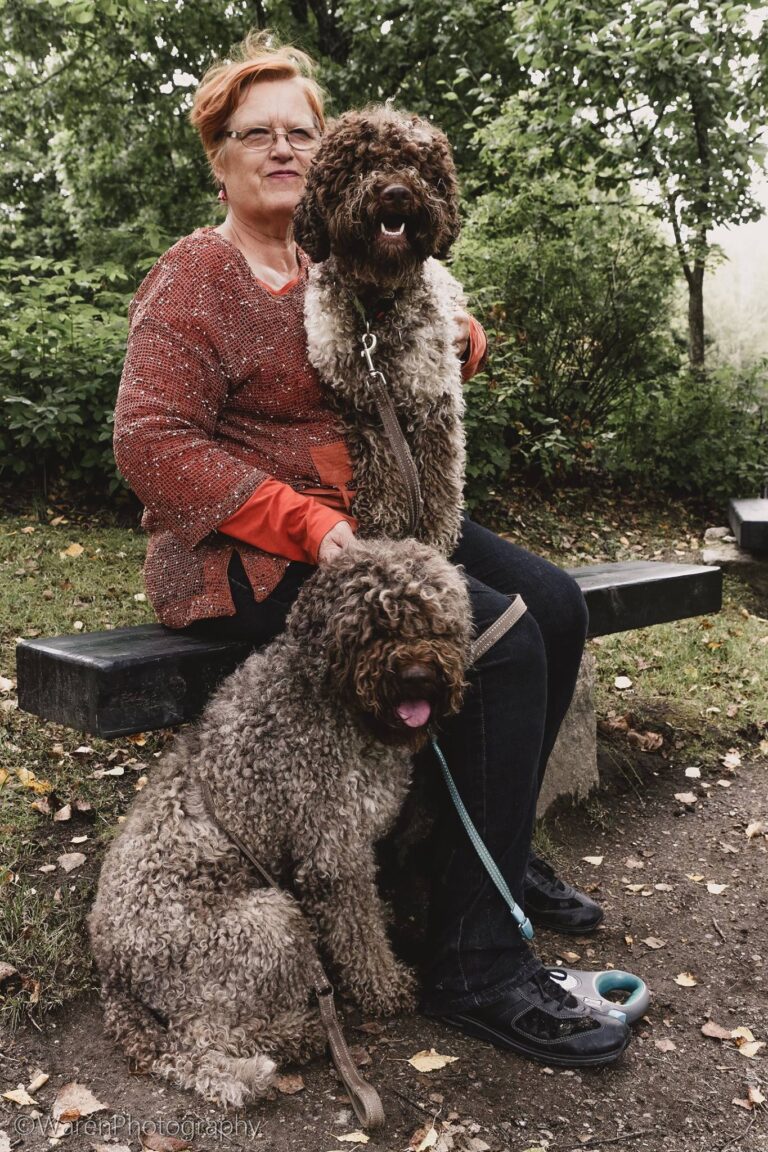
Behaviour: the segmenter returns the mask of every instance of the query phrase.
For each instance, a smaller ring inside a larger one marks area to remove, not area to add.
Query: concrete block
[[[596,663],[592,654],[587,650],[583,658],[572,703],[563,723],[548,765],[538,803],[538,815],[542,816],[553,802],[561,796],[569,795],[576,799],[583,799],[599,782],[597,762],[597,734],[594,696]]]

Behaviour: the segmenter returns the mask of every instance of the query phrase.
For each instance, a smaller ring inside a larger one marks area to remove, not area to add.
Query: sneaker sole
[[[604,913],[602,913],[592,925],[579,927],[562,925],[546,919],[550,914],[544,913],[538,914],[532,910],[528,914],[534,926],[538,927],[564,935],[570,935],[575,936],[588,935],[594,932],[604,922]]]
[[[512,1039],[505,1033],[501,1033],[489,1026],[460,1015],[438,1017],[441,1021],[467,1034],[547,1065],[575,1067],[596,1066],[612,1063],[619,1059],[629,1045],[632,1034],[628,1031],[622,1046],[609,1054],[582,1057],[572,1056],[563,1056],[556,1053],[544,1053],[536,1049],[528,1048],[523,1042]]]

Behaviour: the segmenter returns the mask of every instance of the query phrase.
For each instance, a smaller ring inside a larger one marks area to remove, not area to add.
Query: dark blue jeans
[[[461,712],[446,723],[438,739],[471,818],[504,875],[516,900],[523,904],[523,883],[528,860],[538,793],[548,759],[573,694],[587,629],[587,610],[579,587],[567,574],[550,563],[465,518],[461,538],[451,560],[463,566],[469,586],[476,635],[500,616],[514,594],[521,593],[529,611],[488,651],[468,674],[469,686]],[[417,770],[428,773],[437,818],[434,883],[430,905],[429,960],[425,983],[424,1010],[436,1014],[491,1002],[539,965],[480,863],[452,805],[431,752],[421,754]],[[209,622],[206,627],[264,643],[280,632],[301,584],[314,570],[310,565],[291,563],[281,583],[264,603],[255,603],[237,553],[229,569],[237,616]]]

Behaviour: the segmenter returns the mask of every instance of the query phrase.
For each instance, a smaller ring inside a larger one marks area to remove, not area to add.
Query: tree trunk
[[[689,336],[689,358],[691,367],[696,371],[703,371],[705,364],[705,340],[703,295],[704,261],[697,259],[694,263],[691,275],[688,280],[689,296],[688,316]]]

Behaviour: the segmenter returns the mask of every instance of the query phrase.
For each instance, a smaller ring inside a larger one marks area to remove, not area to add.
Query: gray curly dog
[[[325,1041],[306,963],[315,940],[338,989],[366,1013],[392,1014],[412,1007],[416,980],[391,952],[376,881],[373,845],[392,825],[408,788],[413,750],[423,745],[439,719],[459,710],[469,654],[470,611],[462,574],[433,550],[414,541],[358,540],[306,582],[290,614],[286,632],[265,649],[253,654],[219,687],[197,725],[180,735],[159,764],[106,855],[88,928],[99,971],[107,1030],[139,1066],[212,1100],[237,1107],[269,1090],[280,1061],[303,1061],[323,1050]],[[268,888],[205,809],[200,780],[207,780],[219,819],[276,878],[281,888]]]

